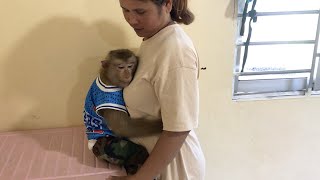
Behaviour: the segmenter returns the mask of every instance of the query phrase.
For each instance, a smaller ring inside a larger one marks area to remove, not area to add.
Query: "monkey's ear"
[[[108,64],[107,60],[103,60],[102,59],[101,64],[103,68],[107,68]]]

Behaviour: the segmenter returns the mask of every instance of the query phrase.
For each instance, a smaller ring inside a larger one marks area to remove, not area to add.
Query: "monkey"
[[[123,166],[128,174],[135,174],[142,165],[149,155],[147,150],[144,146],[135,143],[129,140],[130,137],[145,136],[162,132],[162,121],[149,121],[142,119],[131,119],[125,105],[123,97],[123,88],[129,85],[132,80],[138,65],[139,58],[130,50],[126,49],[117,49],[109,52],[103,61],[102,60],[98,78],[95,79],[90,88],[85,101],[84,120],[88,142],[88,146],[95,156],[110,163]]]

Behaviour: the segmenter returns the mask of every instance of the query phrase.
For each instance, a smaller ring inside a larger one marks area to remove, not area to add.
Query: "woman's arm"
[[[141,119],[132,119],[125,113],[121,111],[109,109],[106,109],[102,111],[103,117],[107,120],[107,124],[108,126],[116,135],[126,137],[148,136],[154,134],[158,134],[162,132],[162,121],[160,120],[153,121]]]
[[[127,178],[129,179],[136,180],[150,180],[154,178],[163,171],[166,167],[174,158],[177,154],[181,148],[190,131],[178,132],[162,131],[162,132],[154,148],[146,161],[136,174],[131,177]]]

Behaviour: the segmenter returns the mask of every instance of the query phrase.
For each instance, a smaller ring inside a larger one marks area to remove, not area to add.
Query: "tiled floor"
[[[125,171],[116,166],[112,165],[100,160],[96,159],[87,147],[87,142],[83,127],[76,127],[72,128],[65,128],[41,130],[14,132],[0,133],[0,180],[38,180],[43,179],[88,180],[104,179],[110,175],[123,175]]]

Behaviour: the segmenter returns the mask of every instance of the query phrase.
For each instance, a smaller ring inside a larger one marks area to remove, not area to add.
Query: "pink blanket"
[[[94,156],[87,148],[87,142],[83,127],[75,127],[71,128],[63,128],[25,131],[0,133],[0,179],[25,180],[55,179],[62,180],[88,180],[102,180],[111,175],[121,175],[126,174],[124,170],[118,167],[97,159]]]

